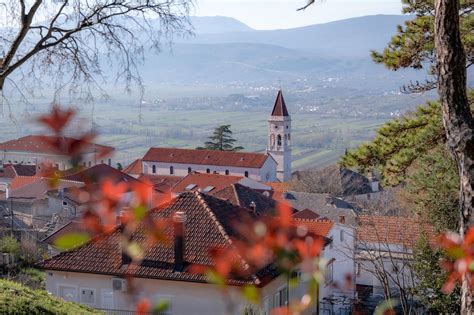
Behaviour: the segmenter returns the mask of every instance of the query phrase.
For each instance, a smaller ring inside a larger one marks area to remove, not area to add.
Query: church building
[[[184,176],[192,172],[238,176],[247,177],[253,180],[267,182],[286,181],[290,179],[291,173],[291,120],[281,90],[279,90],[270,116],[268,120],[268,143],[265,153],[257,153],[226,151],[168,148],[150,148],[143,158],[132,163],[134,172],[138,176],[142,174]],[[136,169],[139,165],[138,175]]]

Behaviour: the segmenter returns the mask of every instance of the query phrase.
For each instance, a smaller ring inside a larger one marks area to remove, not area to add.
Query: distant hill
[[[253,29],[241,22],[233,18],[221,16],[217,16],[209,17],[211,16],[201,17],[194,16],[189,19],[194,28],[194,32],[197,34],[212,34],[234,32],[246,32],[253,31]]]
[[[390,40],[391,36],[395,33],[397,25],[402,24],[413,17],[398,15],[375,15],[354,18],[327,23],[289,29],[265,31],[239,32],[212,34],[198,34],[194,38],[179,42],[194,43],[216,44],[229,43],[254,43],[275,45],[287,48],[315,53],[320,57],[368,57],[370,49],[382,49]],[[216,22],[216,29],[221,21],[218,20],[208,20],[208,22]]]

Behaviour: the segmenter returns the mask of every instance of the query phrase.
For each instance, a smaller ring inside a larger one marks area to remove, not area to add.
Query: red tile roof
[[[143,158],[143,161],[148,161],[169,163],[184,164],[206,165],[223,166],[249,168],[260,168],[270,156],[266,154],[258,153],[239,152],[227,151],[204,150],[169,148],[150,148]]]
[[[20,185],[10,191],[10,198],[17,199],[27,199],[32,200],[47,199],[47,192],[53,189],[51,186],[51,179],[42,177],[41,178],[33,177],[24,177],[30,179],[19,183]],[[84,184],[81,182],[66,180],[58,180],[60,181],[54,185],[59,188],[80,187]],[[4,199],[6,194],[2,194],[0,199]]]
[[[415,218],[369,215],[359,215],[358,220],[359,225],[357,228],[357,239],[362,242],[373,243],[381,243],[398,245],[413,246],[420,237],[422,232],[426,233],[428,239],[435,239],[436,233],[434,227]]]
[[[106,164],[97,164],[97,165],[87,168],[81,170],[73,174],[65,176],[64,179],[69,180],[85,182],[90,183],[98,183],[104,180],[108,180],[112,181],[116,183],[121,182],[133,183],[138,181],[137,179],[125,173]]]
[[[143,259],[140,264],[122,264],[121,253],[121,234],[119,229],[108,235],[100,235],[92,241],[74,250],[61,253],[40,263],[40,267],[47,270],[53,270],[122,276],[127,275],[132,277],[196,282],[207,282],[206,275],[191,273],[187,267],[192,264],[208,266],[213,266],[213,259],[209,253],[209,249],[217,247],[226,248],[231,246],[231,237],[238,237],[238,231],[232,227],[232,223],[244,216],[254,215],[247,210],[215,198],[195,192],[187,192],[179,196],[168,203],[150,211],[147,215],[154,219],[171,218],[176,211],[183,211],[186,217],[185,226],[184,251],[185,269],[181,272],[174,271],[174,251],[173,242],[167,242],[150,245],[146,247]],[[231,280],[230,284],[239,285],[249,283],[262,284],[279,275],[271,265],[251,279],[237,279]],[[132,235],[131,240],[140,241],[146,239],[143,221]],[[168,225],[164,231],[170,240],[173,236],[172,225]]]
[[[123,172],[128,174],[135,175],[139,175],[143,174],[143,170],[142,159],[138,159],[134,161],[123,170]]]
[[[78,221],[71,221],[55,231],[43,240],[46,243],[54,246],[54,243],[60,238],[65,235],[73,233],[82,233],[87,234],[91,237],[90,238],[94,237],[98,235],[98,233],[92,233],[88,230],[86,228],[82,222]],[[71,247],[75,247],[83,244],[75,244]]]
[[[289,116],[288,109],[287,111],[286,105],[284,100],[283,95],[281,90],[279,90],[276,98],[274,106],[272,111],[271,116]]]
[[[20,176],[34,176],[36,173],[36,167],[35,165],[13,164],[4,164],[3,166],[3,170],[0,171],[0,177],[15,178],[13,177]]]
[[[10,189],[13,190],[17,189],[25,185],[31,184],[32,183],[36,181],[38,181],[42,179],[42,177],[30,176],[17,176],[13,178],[10,184]]]
[[[183,178],[173,186],[172,190],[174,193],[178,193],[187,191],[192,190],[192,191],[203,190],[208,187],[215,187],[206,193],[211,195],[216,192],[222,189],[231,185],[239,182],[243,177],[237,176],[224,175],[214,174],[205,174],[196,172],[192,172]],[[193,186],[190,190],[185,188]]]
[[[271,189],[276,192],[284,192],[288,191],[288,184],[283,182],[264,182],[264,184],[269,186],[273,188]]]
[[[57,150],[49,143],[59,139],[58,137],[50,136],[31,135],[1,143],[0,144],[0,150],[5,151],[30,152],[33,153],[58,154]],[[114,150],[113,147],[101,145],[93,143],[87,143],[83,145],[83,153],[101,152],[109,152]],[[66,147],[73,142],[78,140],[73,138],[67,137],[62,137],[58,140],[63,143]]]
[[[298,219],[317,219],[321,216],[311,210],[306,208],[306,209],[296,212],[293,216],[293,218]]]
[[[294,221],[296,226],[305,227],[308,231],[313,233],[317,235],[327,237],[329,232],[333,226],[334,222],[329,220],[315,219],[317,220],[311,219],[295,219]]]

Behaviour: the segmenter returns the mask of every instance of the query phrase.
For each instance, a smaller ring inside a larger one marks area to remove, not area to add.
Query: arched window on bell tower
[[[282,138],[280,134],[277,136],[277,142],[278,150],[282,145]]]

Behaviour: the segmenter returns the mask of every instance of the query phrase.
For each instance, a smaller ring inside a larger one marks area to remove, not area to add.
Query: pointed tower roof
[[[283,95],[281,90],[279,90],[276,98],[274,106],[272,111],[271,116],[289,116],[288,109],[287,111],[286,105],[284,100]]]

